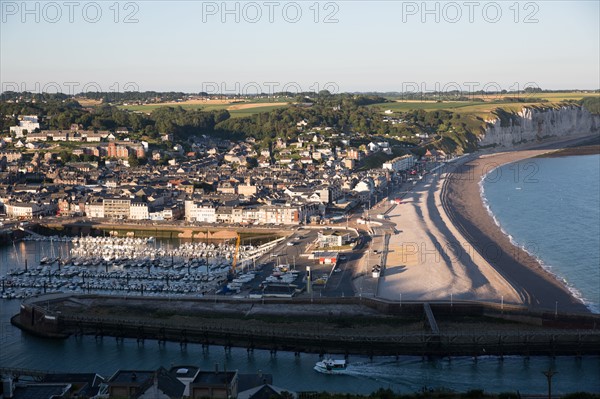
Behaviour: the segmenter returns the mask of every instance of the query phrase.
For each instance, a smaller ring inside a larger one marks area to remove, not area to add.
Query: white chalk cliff
[[[479,147],[512,147],[520,144],[536,142],[547,138],[598,133],[600,126],[600,116],[592,114],[581,106],[568,105],[554,108],[525,107],[519,112],[508,117],[498,118],[491,120],[487,120],[487,127],[479,139]]]

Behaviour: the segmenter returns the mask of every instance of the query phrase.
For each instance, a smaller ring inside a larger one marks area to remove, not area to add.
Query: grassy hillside
[[[197,110],[208,111],[224,109],[230,111],[233,117],[246,116],[261,112],[267,112],[273,109],[287,106],[287,102],[283,101],[277,101],[265,99],[259,99],[251,101],[188,101],[173,103],[163,103],[136,105],[119,105],[118,108],[131,111],[138,112],[150,113],[155,110],[167,106],[177,106],[187,110]]]
[[[370,105],[371,109],[387,116],[404,120],[406,125],[434,136],[432,141],[425,145],[429,148],[439,148],[449,152],[459,153],[475,149],[477,144],[477,138],[485,129],[488,121],[499,118],[502,124],[509,124],[524,107],[544,109],[559,107],[567,105],[582,105],[592,113],[600,114],[600,92],[544,92],[536,93],[485,95],[468,102],[464,97],[460,101],[444,100],[437,100],[410,101],[392,97],[388,97],[389,102]]]

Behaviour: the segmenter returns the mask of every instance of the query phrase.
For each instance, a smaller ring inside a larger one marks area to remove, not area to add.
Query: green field
[[[369,105],[372,107],[380,108],[382,112],[386,110],[391,110],[395,112],[404,112],[414,110],[424,110],[428,111],[445,109],[446,110],[481,104],[487,104],[483,102],[453,101],[436,102],[432,101],[403,101],[399,102],[377,104]]]
[[[268,112],[274,109],[285,107],[287,105],[279,105],[267,106],[263,104],[271,102],[277,102],[273,100],[263,99],[266,101],[244,102],[228,104],[188,104],[184,103],[178,104],[157,104],[137,105],[117,106],[121,109],[124,109],[135,112],[139,112],[150,113],[156,109],[163,107],[180,107],[187,110],[199,110],[208,111],[226,109],[236,105],[242,105],[260,104],[260,106],[229,110],[232,117],[236,118],[248,116],[258,113],[264,112]]]
[[[199,104],[190,104],[183,103],[179,104],[156,104],[134,105],[122,105],[118,106],[118,108],[127,110],[135,112],[141,112],[150,113],[154,110],[163,107],[180,107],[187,110],[191,110],[202,109],[208,111],[218,109],[225,109],[233,104],[215,104],[211,105]]]
[[[259,113],[269,112],[275,109],[286,107],[285,105],[272,105],[274,106],[269,106],[255,107],[237,110],[229,110],[232,118],[239,118],[253,115]]]
[[[423,110],[427,111],[440,110],[451,110],[465,114],[469,114],[484,119],[492,115],[492,111],[497,108],[501,108],[507,111],[519,112],[524,106],[548,106],[565,101],[570,101],[579,100],[587,96],[600,96],[600,93],[570,92],[562,92],[560,93],[544,93],[522,94],[518,96],[522,99],[532,98],[548,100],[548,102],[513,102],[497,101],[504,97],[513,97],[516,95],[499,95],[494,98],[488,97],[490,101],[443,101],[439,102],[431,101],[399,101],[387,103],[374,104],[370,106],[380,109],[382,113],[386,110],[391,110],[395,112],[404,112],[414,110]]]
[[[596,92],[568,92],[560,93],[546,93],[532,94],[534,97],[546,99],[550,101],[580,100],[584,97],[590,97],[594,96],[599,97],[600,93]]]

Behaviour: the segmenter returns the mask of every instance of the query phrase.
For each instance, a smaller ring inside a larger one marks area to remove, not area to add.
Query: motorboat
[[[329,374],[341,374],[346,370],[347,366],[347,361],[343,359],[339,360],[329,358],[324,360],[317,362],[314,369],[319,372]]]

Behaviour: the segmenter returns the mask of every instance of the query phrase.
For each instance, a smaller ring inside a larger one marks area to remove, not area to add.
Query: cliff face
[[[479,139],[479,148],[502,146],[500,147],[512,147],[520,144],[531,143],[550,137],[560,137],[573,135],[590,134],[597,132],[600,127],[600,116],[592,114],[583,107],[575,106],[564,106],[555,108],[532,108],[526,107],[516,114],[510,114],[506,113],[493,120],[489,121],[484,133]]]

